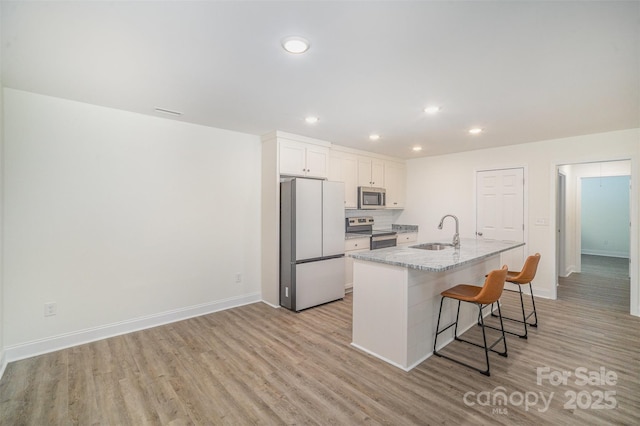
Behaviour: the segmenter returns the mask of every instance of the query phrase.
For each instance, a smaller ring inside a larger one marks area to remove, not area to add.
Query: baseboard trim
[[[5,351],[1,350],[0,351],[0,380],[1,380],[5,371],[6,367],[8,363],[6,359],[6,356]]]
[[[576,268],[577,269],[575,265],[570,265],[570,266],[566,268],[563,275],[560,275],[564,278],[565,278],[569,277],[572,273],[576,272]]]
[[[353,342],[352,341],[350,345],[359,350],[368,354],[385,362],[406,372],[407,372],[411,369],[410,368],[406,368],[400,364],[397,363],[377,354]]]
[[[278,305],[276,305],[268,302],[264,300],[260,300],[263,301],[261,302],[273,308],[279,309],[281,307]]]
[[[581,253],[581,254],[586,255],[591,255],[604,257],[625,258],[629,258],[630,254],[628,252],[608,251],[583,249]]]
[[[137,318],[106,325],[50,337],[12,346],[5,347],[3,364],[59,350],[129,333],[159,326],[241,306],[261,301],[261,294],[258,292],[216,301]]]

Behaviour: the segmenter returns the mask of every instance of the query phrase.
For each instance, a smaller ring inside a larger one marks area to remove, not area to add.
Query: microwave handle
[[[382,195],[382,202],[381,206],[384,207],[386,206],[386,192],[383,192]]]

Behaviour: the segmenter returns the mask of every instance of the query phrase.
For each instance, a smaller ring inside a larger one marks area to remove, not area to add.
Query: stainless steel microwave
[[[378,209],[385,208],[386,204],[386,191],[384,188],[364,187],[360,186],[362,187],[358,187],[358,209]]]

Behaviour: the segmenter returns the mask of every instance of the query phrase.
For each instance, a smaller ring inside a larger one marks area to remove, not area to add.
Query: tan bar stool
[[[538,327],[538,321],[533,292],[531,283],[535,277],[540,259],[540,253],[537,253],[528,257],[525,262],[521,271],[517,272],[512,271],[508,271],[506,281],[518,285],[522,312],[522,320],[514,318],[502,317],[503,319],[515,322],[522,323],[524,327],[524,334],[520,334],[506,330],[506,333],[512,334],[522,338],[527,339],[528,337],[527,325],[534,327]],[[528,284],[529,284],[533,310],[527,315],[525,312],[525,308],[523,298],[522,286]],[[532,323],[528,323],[527,321],[533,314],[535,321]],[[497,317],[493,311],[493,304],[492,307],[492,316]],[[495,327],[489,327],[491,328],[498,329]],[[508,289],[506,291],[514,291]]]
[[[503,289],[508,270],[505,264],[501,269],[492,271],[487,275],[484,285],[481,287],[471,285],[461,284],[451,288],[441,293],[442,296],[436,330],[433,353],[438,356],[448,359],[457,363],[473,369],[487,376],[490,376],[489,350],[505,357],[507,356],[507,347],[506,342],[500,309],[500,305],[498,302],[498,311],[500,319],[502,334],[497,340],[490,345],[487,344],[484,321],[482,314],[482,309],[498,301],[502,294]],[[484,349],[486,362],[486,370],[482,370],[478,368],[461,361],[437,352],[437,336],[453,326],[455,326],[454,331],[454,338],[459,341],[467,343]],[[457,334],[458,322],[461,302],[465,302],[472,303],[478,306],[479,312],[479,324],[482,328],[484,346],[461,338]],[[443,304],[445,298],[453,299],[458,301],[456,320],[441,330],[439,328]],[[493,349],[501,340],[504,345],[504,351],[500,352]]]

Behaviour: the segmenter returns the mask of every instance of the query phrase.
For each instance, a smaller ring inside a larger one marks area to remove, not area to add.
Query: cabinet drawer
[[[364,250],[362,249],[368,250],[370,246],[370,238],[357,238],[353,239],[345,240],[345,252],[357,250]]]
[[[417,238],[418,234],[416,233],[401,233],[403,234],[398,234],[397,239],[397,244],[404,244],[413,243],[417,241]]]

